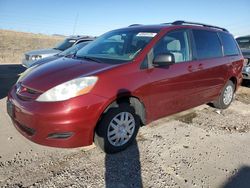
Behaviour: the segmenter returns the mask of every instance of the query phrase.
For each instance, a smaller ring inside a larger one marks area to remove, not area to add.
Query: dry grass
[[[38,34],[19,32],[4,30],[0,30],[0,64],[20,64],[23,57],[24,52],[26,52],[32,50],[44,48],[48,48],[52,47],[57,43],[64,39],[61,37],[53,36]]]

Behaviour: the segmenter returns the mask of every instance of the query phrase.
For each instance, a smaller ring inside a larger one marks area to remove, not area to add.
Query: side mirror
[[[158,55],[154,58],[153,63],[153,65],[160,66],[168,66],[175,63],[175,60],[174,55],[169,53],[170,54],[164,54]]]

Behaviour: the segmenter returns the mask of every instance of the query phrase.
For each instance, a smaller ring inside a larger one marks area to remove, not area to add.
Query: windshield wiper
[[[54,47],[56,48],[53,48],[53,49],[61,51],[61,52],[65,50],[58,48]]]
[[[103,62],[96,58],[88,56],[74,56],[77,58],[88,60],[89,60],[99,63],[103,63]]]
[[[61,55],[61,57],[74,58],[75,57],[75,53],[73,54]]]
[[[58,54],[56,54],[53,56],[61,57],[62,55],[61,56],[59,52]]]

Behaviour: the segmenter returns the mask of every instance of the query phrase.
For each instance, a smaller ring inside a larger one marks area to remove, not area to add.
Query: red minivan
[[[64,57],[46,64],[36,66],[29,69],[22,75],[9,93],[7,103],[8,113],[17,129],[27,138],[36,143],[49,146],[68,148],[91,145],[94,141],[107,153],[114,153],[123,150],[133,142],[137,134],[139,127],[162,117],[182,111],[199,105],[211,102],[215,107],[223,109],[228,107],[232,101],[234,94],[243,79],[241,73],[244,59],[234,38],[226,29],[203,24],[181,21],[177,21],[172,23],[156,25],[132,25],[126,28],[116,30],[106,33],[82,49],[72,58]]]

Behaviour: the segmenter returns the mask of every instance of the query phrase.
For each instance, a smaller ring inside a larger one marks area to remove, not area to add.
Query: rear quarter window
[[[221,39],[223,45],[224,53],[225,56],[238,55],[239,55],[239,50],[236,42],[232,35],[225,33],[219,33],[219,35]]]
[[[220,40],[217,34],[217,32],[204,30],[193,30],[193,36],[196,48],[197,56],[198,59],[202,59],[213,58],[221,57],[223,56],[221,44]]]

